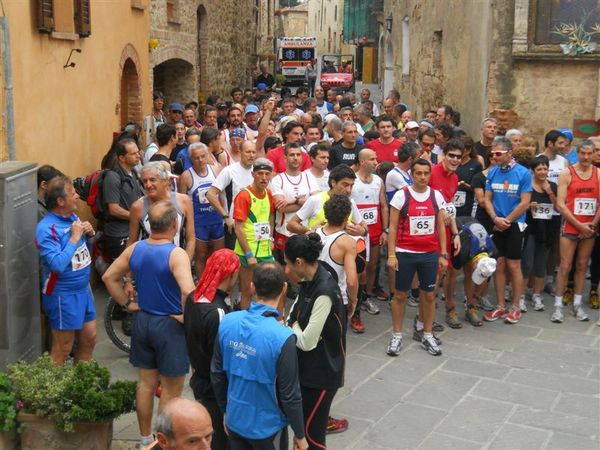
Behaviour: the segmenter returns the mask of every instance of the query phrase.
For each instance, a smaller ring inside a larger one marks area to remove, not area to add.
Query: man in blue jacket
[[[87,238],[94,236],[94,229],[88,221],[82,222],[76,214],[78,196],[69,178],[61,174],[49,181],[45,199],[48,214],[38,223],[36,230],[36,244],[39,250],[42,264],[42,301],[44,311],[49,318],[52,331],[52,344],[51,357],[57,366],[62,365],[71,351],[77,333],[78,345],[74,360],[90,360],[96,343],[96,315],[93,296],[89,284],[91,265],[90,245]]]
[[[225,425],[228,432],[231,450],[246,449],[288,449],[287,427],[289,423],[294,433],[294,450],[304,450],[309,447],[305,438],[295,338],[291,330],[278,321],[279,313],[276,307],[280,298],[285,298],[287,287],[283,270],[277,262],[263,262],[255,268],[251,285],[253,300],[248,310],[234,312],[225,316],[220,324],[218,338],[211,366],[211,378],[218,403],[225,416]]]

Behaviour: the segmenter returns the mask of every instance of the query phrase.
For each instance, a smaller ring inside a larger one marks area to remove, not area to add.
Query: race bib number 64
[[[410,217],[410,234],[414,236],[425,235],[430,235],[434,233],[434,226],[435,216],[418,216],[416,217]]]

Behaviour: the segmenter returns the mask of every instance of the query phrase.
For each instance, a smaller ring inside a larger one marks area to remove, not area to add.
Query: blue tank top
[[[170,254],[176,247],[173,243],[153,244],[145,240],[137,242],[131,255],[129,263],[135,279],[140,309],[149,314],[159,315],[182,314],[182,308],[181,291],[170,269],[169,260]]]
[[[187,192],[192,200],[194,215],[194,224],[196,229],[202,226],[212,225],[216,224],[223,223],[223,218],[212,206],[206,198],[206,194],[214,182],[216,178],[212,168],[207,165],[207,174],[204,176],[199,175],[192,167],[188,169],[192,179],[192,186]]]

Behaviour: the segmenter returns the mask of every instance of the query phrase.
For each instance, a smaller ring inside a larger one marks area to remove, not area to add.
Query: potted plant
[[[16,419],[19,407],[22,407],[22,403],[18,402],[14,393],[11,382],[7,374],[0,372],[0,448],[10,450],[16,448],[16,433],[19,429]]]
[[[12,383],[16,399],[22,402],[23,408],[17,415],[17,420],[22,424],[21,439],[22,450],[35,449],[109,449],[112,439],[112,421],[122,414],[133,411],[135,407],[136,381],[118,381],[110,384],[110,372],[93,360],[75,364],[67,363],[57,368],[48,354],[44,354],[33,363],[20,362],[9,367],[9,376]]]

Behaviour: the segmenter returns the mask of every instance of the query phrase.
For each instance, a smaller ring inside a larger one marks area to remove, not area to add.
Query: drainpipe
[[[8,156],[9,162],[16,159],[15,129],[14,118],[13,86],[12,81],[12,62],[10,46],[10,35],[8,19],[5,14],[3,4],[0,0],[0,4],[2,11],[2,15],[0,18],[0,37],[3,50],[4,50],[2,59],[3,61],[4,83],[5,99],[5,107],[3,113],[6,123]]]

